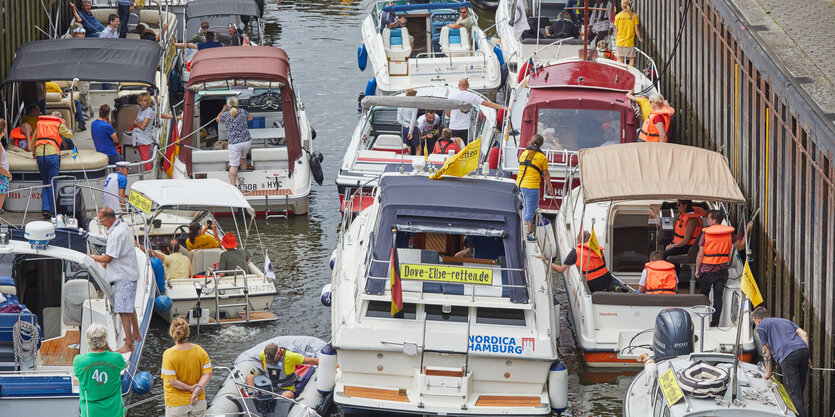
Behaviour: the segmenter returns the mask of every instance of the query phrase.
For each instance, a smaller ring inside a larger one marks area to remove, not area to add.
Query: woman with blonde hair
[[[248,121],[253,120],[253,116],[244,109],[240,108],[237,98],[233,97],[229,97],[221,112],[216,119],[218,123],[223,123],[227,130],[228,142],[228,155],[229,171],[228,176],[230,184],[237,186],[237,174],[241,165],[247,166],[246,158],[251,144],[251,137],[248,128]]]
[[[190,333],[189,325],[182,317],[178,317],[170,324],[169,333],[175,344],[163,353],[161,373],[164,387],[165,417],[177,417],[181,416],[196,417],[204,416],[207,406],[205,398],[204,388],[212,376],[212,368],[209,356],[203,348],[187,341]]]
[[[73,360],[73,372],[79,382],[79,396],[81,417],[93,416],[122,417],[125,411],[121,395],[121,371],[125,369],[126,363],[122,354],[108,350],[107,329],[99,323],[93,323],[86,329],[85,334],[89,349],[89,353],[76,356]]]
[[[625,63],[627,58],[629,58],[629,65],[635,67],[635,58],[636,54],[635,47],[635,36],[639,41],[643,42],[639,26],[639,20],[636,13],[630,8],[632,4],[631,0],[622,0],[621,3],[623,10],[615,16],[614,22],[615,30],[615,38],[616,54],[621,62]]]
[[[638,134],[638,141],[645,142],[669,142],[668,132],[672,117],[675,113],[675,109],[665,100],[661,94],[656,93],[649,96],[649,102],[652,110],[645,120]]]
[[[134,128],[132,134],[133,146],[137,147],[142,161],[147,161],[144,166],[145,171],[150,171],[154,165],[150,162],[151,156],[151,146],[157,142],[153,130],[154,124],[155,112],[152,106],[153,102],[150,94],[144,92],[138,96],[137,101],[140,107],[140,109],[133,124]],[[173,119],[171,115],[160,113],[160,119]]]

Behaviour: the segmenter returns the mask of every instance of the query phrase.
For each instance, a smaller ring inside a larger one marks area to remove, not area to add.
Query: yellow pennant
[[[754,307],[755,307],[762,303],[763,301],[762,295],[757,285],[748,263],[746,260],[743,275],[741,279],[741,289],[749,299]]]
[[[439,170],[434,172],[429,178],[432,179],[438,179],[445,175],[463,177],[478,167],[478,159],[480,147],[480,138],[467,145],[464,149],[453,156],[447,159],[443,166]]]
[[[603,257],[595,232],[593,227],[592,226],[591,234],[588,243],[589,248],[593,251],[602,259]]]

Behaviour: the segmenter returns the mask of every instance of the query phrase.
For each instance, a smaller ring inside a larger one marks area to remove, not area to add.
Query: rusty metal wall
[[[687,9],[680,45],[667,73],[660,80],[661,91],[676,109],[672,134],[674,141],[721,151],[728,159],[732,170],[748,201],[747,214],[761,208],[751,239],[756,262],[753,271],[772,316],[790,319],[809,332],[813,365],[820,368],[834,368],[835,320],[833,301],[835,289],[835,168],[833,161],[835,130],[817,106],[801,95],[790,77],[786,77],[725,0],[694,0],[687,6],[688,0],[652,0],[638,5],[646,46],[661,67],[671,54],[682,16]],[[810,416],[831,416],[835,407],[835,373],[816,370],[811,373],[806,393]],[[742,219],[743,212],[731,216]]]

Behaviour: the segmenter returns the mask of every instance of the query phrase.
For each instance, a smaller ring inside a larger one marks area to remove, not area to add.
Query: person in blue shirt
[[[808,333],[791,321],[783,318],[771,318],[768,310],[764,307],[758,307],[751,313],[761,342],[766,371],[763,378],[767,380],[772,377],[772,363],[774,359],[780,363],[786,389],[793,404],[801,417],[807,416],[803,393],[806,385],[809,370],[812,366],[810,355]]]
[[[74,16],[76,22],[81,23],[85,30],[86,37],[99,37],[100,32],[104,29],[104,25],[101,24],[91,12],[91,1],[87,0],[82,2],[82,10],[78,11],[76,6],[73,2],[69,2],[72,9]]]
[[[99,107],[99,118],[94,121],[91,125],[91,135],[96,151],[107,155],[109,160],[108,165],[116,165],[122,159],[117,149],[117,145],[119,144],[119,140],[109,120],[110,112],[110,108],[106,103]]]
[[[118,14],[120,21],[119,34],[119,38],[126,38],[128,30],[128,24],[130,20],[130,16],[134,9],[134,4],[135,0],[118,0],[117,7]]]
[[[200,50],[214,48],[224,46],[221,42],[217,41],[214,32],[209,31],[205,33],[206,41],[195,44],[190,42],[184,43],[175,43],[175,47],[182,48],[188,48]]]

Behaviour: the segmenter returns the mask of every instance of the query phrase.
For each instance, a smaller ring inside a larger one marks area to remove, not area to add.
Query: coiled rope
[[[19,366],[25,362],[29,362],[34,363],[35,356],[39,339],[38,328],[30,316],[30,322],[22,321],[20,312],[17,320],[13,327],[13,339],[15,358]]]

